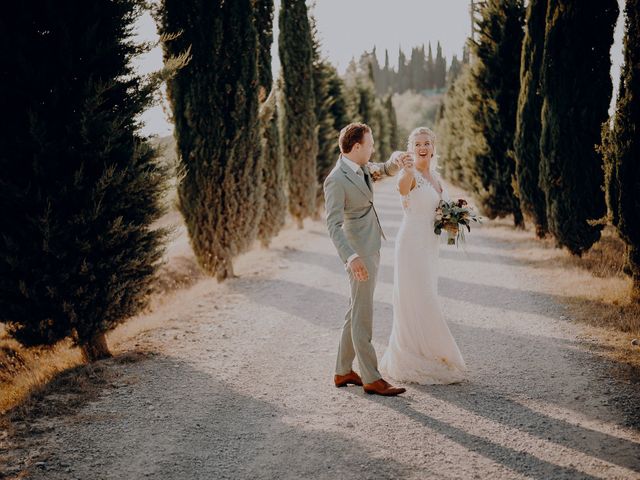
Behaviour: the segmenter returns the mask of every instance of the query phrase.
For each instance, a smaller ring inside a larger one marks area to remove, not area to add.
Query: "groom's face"
[[[370,132],[366,132],[363,137],[363,142],[355,145],[355,147],[358,152],[358,159],[360,164],[363,165],[367,163],[370,159],[374,152],[374,140],[372,135]]]

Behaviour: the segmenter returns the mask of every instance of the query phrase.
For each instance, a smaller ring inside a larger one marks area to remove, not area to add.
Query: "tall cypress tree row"
[[[462,64],[460,73],[445,94],[439,118],[436,127],[438,138],[437,146],[444,177],[449,181],[458,186],[473,191],[477,181],[474,171],[475,153],[483,141],[479,136],[475,122],[479,115],[478,111],[480,104],[471,73],[470,65]],[[460,132],[465,132],[462,136]]]
[[[514,143],[515,168],[517,192],[522,209],[532,217],[538,237],[544,237],[547,232],[546,207],[544,194],[539,185],[540,139],[542,98],[540,88],[540,70],[544,46],[545,22],[548,0],[531,0],[528,6],[522,53],[520,76],[520,89],[516,119],[516,129]]]
[[[254,0],[254,20],[258,37],[258,75],[259,97],[265,97],[261,109],[264,113],[260,117],[262,137],[262,160],[264,195],[264,207],[258,225],[258,237],[264,247],[268,246],[272,238],[281,230],[285,223],[287,206],[284,159],[281,148],[279,130],[279,118],[278,103],[276,99],[276,86],[273,81],[271,48],[273,41],[273,19],[274,7],[273,0]]]
[[[514,173],[514,163],[507,155],[513,144],[519,86],[520,59],[523,34],[522,30],[524,11],[522,0],[489,0],[483,4],[477,27],[479,35],[478,41],[473,43],[474,60],[472,67],[473,86],[477,96],[475,129],[479,139],[473,157],[472,168],[475,179],[474,192],[487,216],[492,218],[513,214],[515,226],[523,226],[523,219],[518,200],[513,190],[512,180]]]
[[[5,216],[0,233],[0,320],[6,325],[8,333],[25,345],[50,345],[68,336],[81,346],[85,361],[110,356],[104,333],[145,306],[163,250],[164,231],[150,229],[163,212],[160,206],[167,173],[157,162],[147,139],[138,135],[137,117],[150,103],[154,85],[145,83],[135,74],[130,60],[144,49],[132,42],[133,24],[143,9],[142,2],[133,0],[57,1],[29,0],[12,3],[0,20],[0,50],[2,54],[0,108],[8,119],[0,131],[0,206]]]
[[[627,0],[625,7],[626,23],[624,43],[624,64],[622,69],[615,116],[610,130],[606,122],[604,126],[603,149],[605,160],[605,184],[610,215],[612,222],[627,245],[628,263],[633,281],[633,296],[640,300],[640,199],[639,195],[640,187],[640,0]]]
[[[598,140],[602,123],[606,121],[612,86],[610,75],[610,50],[613,40],[613,32],[618,13],[617,0],[602,0],[598,2],[585,2],[577,0],[555,0],[549,4],[546,20],[545,45],[542,63],[541,82],[544,99],[542,109],[540,184],[545,194],[549,230],[556,238],[559,245],[567,247],[572,253],[580,255],[599,239],[602,226],[589,224],[589,220],[602,218],[606,211],[602,186],[604,182],[601,157],[594,147]]]
[[[160,21],[160,33],[175,35],[163,43],[165,58],[191,48],[192,59],[189,64],[167,83],[167,92],[173,111],[178,156],[184,170],[178,185],[179,208],[185,220],[195,255],[204,270],[222,280],[233,275],[232,259],[251,245],[256,236],[264,202],[263,195],[258,112],[257,39],[251,0],[224,1],[186,0],[164,0]]]
[[[316,131],[315,98],[313,83],[313,44],[305,0],[283,0],[279,17],[280,32],[279,37],[279,53],[284,81],[283,93],[284,115],[284,151],[289,173],[289,210],[301,229],[304,218],[314,215],[316,211],[317,182],[316,177],[316,157],[318,150],[318,143]]]
[[[317,188],[316,197],[317,203],[315,215],[318,215],[324,203],[323,182],[334,166],[336,161],[335,150],[338,134],[334,126],[334,119],[330,110],[335,99],[329,95],[329,80],[331,75],[330,66],[327,61],[321,58],[321,47],[319,42],[315,18],[310,18],[313,46],[313,84],[315,96],[315,113],[317,124],[318,154],[316,158]]]

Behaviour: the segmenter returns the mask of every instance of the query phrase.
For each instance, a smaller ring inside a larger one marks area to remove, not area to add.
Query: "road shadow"
[[[238,391],[230,384],[178,358],[157,354],[143,368],[135,369],[126,377],[131,382],[113,391],[89,410],[80,408],[67,413],[69,420],[56,426],[55,435],[49,435],[48,442],[39,446],[40,450],[28,452],[27,465],[20,474],[29,478],[53,480],[73,478],[119,479],[124,478],[160,478],[169,480],[198,479],[262,479],[337,478],[352,479],[371,478],[394,479],[405,475],[406,467],[392,459],[374,457],[367,445],[348,436],[290,424],[291,411],[283,405],[275,404]],[[45,462],[47,467],[35,466],[37,461]]]
[[[567,302],[578,302],[595,311],[611,308],[609,304],[579,297],[571,297],[527,290],[482,284],[449,278],[441,276],[438,282],[438,293],[442,296],[453,300],[462,301],[484,307],[508,310],[523,313],[544,315],[559,319],[564,312],[563,305]],[[299,250],[279,250],[280,255],[290,260],[324,268],[336,274],[344,275],[344,267],[338,256],[318,252]],[[390,265],[379,265],[378,281],[393,285],[394,268]]]
[[[391,409],[407,417],[421,425],[443,436],[465,448],[529,478],[544,480],[559,478],[575,478],[593,480],[601,477],[592,476],[574,468],[560,466],[541,459],[520,449],[511,448],[491,441],[485,438],[468,432],[412,408],[411,403],[404,399],[396,398],[392,401],[376,396],[367,396],[367,399],[379,406]],[[365,395],[359,392],[352,395]]]
[[[463,409],[476,415],[536,437],[583,453],[587,455],[640,473],[640,443],[634,442],[545,415],[504,396],[501,392],[486,386],[480,388],[471,384],[462,384],[453,389],[447,386],[414,386],[417,390]]]
[[[569,374],[565,370],[568,360],[540,369],[532,368],[532,360],[537,356],[543,359],[552,355],[560,360],[571,356],[570,364],[576,375],[588,368],[594,371],[600,369],[604,378],[640,378],[640,372],[632,366],[609,361],[597,356],[597,352],[587,352],[579,342],[561,338],[531,335],[522,333],[509,334],[492,327],[490,322],[482,326],[472,326],[457,321],[454,312],[445,312],[452,331],[470,365],[478,370],[477,375],[485,375],[489,378],[505,376],[504,381],[518,385],[523,377],[529,378],[532,384],[545,385],[548,390],[545,401],[554,396],[553,402],[572,408],[586,409],[586,413],[598,418],[601,412],[585,404],[566,397],[566,386],[564,382]],[[261,305],[265,305],[329,330],[336,330],[336,340],[349,302],[346,280],[344,293],[337,293],[281,279],[256,279],[249,282],[230,282],[234,292],[241,293],[251,301]],[[627,425],[636,428],[640,427],[639,413],[631,407],[640,403],[640,385],[635,381],[624,388],[627,396],[621,394],[618,408],[612,399],[613,408],[617,409]],[[386,346],[391,330],[393,311],[390,302],[375,301],[373,339]],[[495,359],[506,358],[512,359],[510,364],[486,362],[486,351],[494,352]],[[591,393],[608,388],[603,382],[598,386],[593,386]],[[544,314],[540,310],[530,307],[530,313]],[[480,385],[484,383],[482,377],[476,377],[474,381]],[[455,291],[460,288],[457,283],[448,286]],[[485,304],[495,306],[488,299]],[[284,296],[280,294],[284,291],[288,293]],[[305,252],[293,252],[298,255]]]

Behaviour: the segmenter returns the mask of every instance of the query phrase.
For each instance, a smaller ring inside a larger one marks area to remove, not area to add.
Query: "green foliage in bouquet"
[[[465,239],[464,229],[466,228],[469,233],[471,231],[470,224],[472,222],[481,223],[481,218],[476,215],[471,208],[468,207],[465,199],[459,199],[454,202],[448,202],[441,200],[436,210],[436,216],[434,224],[434,233],[440,235],[444,229],[448,234],[448,245],[464,243]]]

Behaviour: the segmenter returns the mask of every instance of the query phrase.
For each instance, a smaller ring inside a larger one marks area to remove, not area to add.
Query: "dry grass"
[[[79,349],[70,347],[70,342],[63,342],[50,349],[40,348],[24,348],[14,340],[4,337],[0,341],[0,413],[5,413],[12,408],[20,404],[33,392],[50,383],[53,378],[60,372],[76,366],[82,364],[82,359]]]
[[[623,271],[625,254],[625,244],[618,236],[613,227],[607,226],[602,233],[601,239],[588,251],[580,257],[568,254],[566,251],[559,259],[564,267],[576,267],[589,271],[594,277],[601,278],[610,278],[614,277],[623,279],[627,278]],[[554,242],[550,237],[543,240],[549,249],[554,247]]]
[[[38,419],[66,414],[75,411],[78,405],[84,404],[94,398],[111,381],[115,378],[115,370],[107,368],[109,365],[131,363],[139,361],[148,357],[150,353],[137,351],[117,355],[110,359],[100,361],[90,364],[75,365],[58,371],[50,375],[48,379],[31,388],[28,393],[22,398],[20,403],[7,410],[1,418],[5,425],[11,424],[15,425],[24,422],[32,422]]]
[[[623,271],[625,259],[625,244],[617,235],[612,227],[607,227],[603,232],[602,238],[587,252],[581,257],[574,256],[565,251],[557,257],[558,267],[566,269],[569,273],[573,270],[578,269],[590,274],[590,281],[577,283],[581,288],[574,292],[577,296],[570,299],[569,303],[576,316],[584,322],[597,327],[602,327],[639,337],[640,333],[640,304],[632,298],[632,281]],[[544,240],[550,245],[552,240]]]

